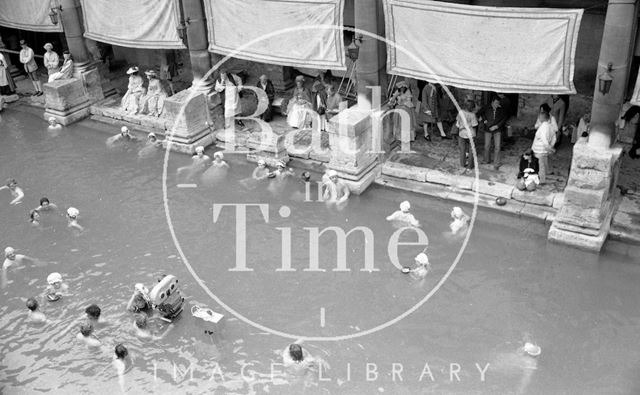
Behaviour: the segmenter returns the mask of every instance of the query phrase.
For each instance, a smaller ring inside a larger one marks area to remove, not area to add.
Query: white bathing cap
[[[4,251],[6,257],[7,256],[15,253],[15,249],[11,247],[6,247]]]
[[[528,342],[524,345],[523,349],[526,353],[533,357],[538,357],[541,353],[541,347],[538,346]]]
[[[423,265],[429,264],[429,260],[426,254],[424,253],[420,253],[415,257],[415,261]]]
[[[261,159],[257,161],[258,165],[266,165],[266,161],[263,159]]]
[[[202,146],[198,146],[195,148],[195,152],[197,153],[200,152],[204,152],[204,147]]]
[[[49,117],[48,120],[48,122],[52,122],[53,121],[57,122],[57,119],[54,117]]]
[[[213,154],[214,158],[220,157],[218,158],[223,159],[224,156],[222,152],[220,151],[218,151]]]
[[[61,274],[57,272],[52,272],[47,278],[47,279],[48,284],[53,284],[58,282],[62,282],[62,278]]]
[[[122,126],[121,128],[121,132],[124,133],[129,131],[128,127],[126,126]]]
[[[411,206],[409,201],[404,201],[400,203],[400,210],[404,212],[408,212]]]
[[[327,174],[327,177],[335,177],[333,176],[337,177],[338,175],[337,171],[333,170],[328,170],[326,174]]]
[[[72,217],[77,217],[79,214],[79,210],[73,207],[69,207],[67,211],[67,214]]]
[[[459,207],[454,207],[452,211],[452,214],[456,217],[462,217],[464,214],[461,208]]]

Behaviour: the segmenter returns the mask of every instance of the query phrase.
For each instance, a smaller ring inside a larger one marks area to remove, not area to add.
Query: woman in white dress
[[[149,115],[158,117],[162,113],[165,99],[166,99],[167,95],[163,87],[154,70],[147,70],[145,73],[149,81],[146,96],[142,100],[144,103],[144,111]]]
[[[304,87],[304,76],[297,76],[295,80],[296,86],[294,89],[292,97],[287,107],[287,122],[289,126],[296,128],[301,128],[310,124],[310,117],[309,113],[312,109],[312,100],[310,90]]]
[[[135,66],[128,69],[127,73],[129,77],[128,89],[123,98],[121,104],[122,109],[128,113],[135,114],[139,112],[141,108],[141,98],[145,95],[145,90],[142,77],[138,75],[139,69]]]
[[[51,43],[47,43],[43,46],[46,51],[44,55],[44,64],[48,71],[48,75],[50,76],[60,70],[59,57],[57,53],[53,51],[53,47]]]
[[[72,78],[73,74],[74,63],[71,55],[69,51],[64,51],[63,55],[64,59],[63,67],[59,71],[49,75],[48,83],[57,80],[68,79]]]

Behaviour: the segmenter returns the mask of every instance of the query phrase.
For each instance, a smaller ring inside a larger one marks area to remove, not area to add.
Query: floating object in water
[[[524,345],[523,349],[527,354],[533,357],[538,357],[541,353],[541,347],[538,346],[528,342]]]
[[[48,294],[46,295],[48,300],[52,302],[59,300],[62,297],[59,294],[55,293],[51,294]]]
[[[172,275],[168,275],[161,279],[159,283],[155,285],[149,294],[149,297],[155,308],[160,311],[164,318],[171,320],[178,316],[183,310],[184,299],[181,295],[178,285],[178,281],[176,277]]]
[[[206,321],[211,322],[216,324],[225,316],[215,312],[209,308],[196,305],[191,307],[191,312],[194,317],[200,318]]]
[[[506,205],[507,201],[504,197],[497,197],[495,201],[498,206],[502,206]]]
[[[401,269],[402,273],[406,274],[410,273],[412,269],[410,267],[406,266],[405,266]]]

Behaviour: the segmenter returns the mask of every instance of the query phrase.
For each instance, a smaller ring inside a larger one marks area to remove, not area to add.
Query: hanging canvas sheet
[[[209,51],[238,58],[259,62],[307,68],[346,70],[342,28],[344,0],[204,0],[209,36]]]
[[[0,26],[3,26],[23,30],[43,32],[62,32],[63,30],[61,22],[54,26],[49,16],[51,6],[49,0],[22,0],[16,1],[0,0]]]
[[[515,8],[470,6],[424,0],[383,0],[385,16],[386,38],[396,45],[387,44],[387,68],[389,73],[470,89],[511,93],[563,94],[577,93],[573,84],[575,51],[583,10],[576,9]]]
[[[178,0],[81,0],[85,29],[85,37],[98,41],[120,46],[136,48],[157,49],[181,49],[186,48],[178,34],[177,28],[179,24]]]

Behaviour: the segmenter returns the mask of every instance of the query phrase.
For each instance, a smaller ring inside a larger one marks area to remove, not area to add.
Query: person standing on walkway
[[[422,90],[421,105],[422,105],[424,137],[427,141],[431,140],[429,129],[430,125],[436,124],[440,134],[440,138],[447,139],[448,137],[444,131],[442,120],[439,96],[438,90],[435,84],[428,82],[427,86]]]
[[[0,95],[12,95],[15,91],[15,86],[9,71],[7,61],[2,53],[0,51]],[[2,110],[2,106],[0,106],[0,111]]]
[[[540,124],[536,132],[533,143],[531,148],[536,158],[538,158],[539,166],[539,174],[540,184],[544,184],[546,181],[546,176],[548,169],[548,155],[555,152],[554,146],[556,137],[551,126],[549,113],[541,112],[539,115]]]
[[[57,53],[53,51],[53,46],[51,43],[47,43],[43,46],[46,51],[44,55],[44,64],[47,69],[49,77],[60,70],[59,61],[59,57]]]
[[[224,108],[225,128],[230,128],[234,123],[234,119],[239,126],[244,127],[244,125],[241,120],[235,120],[236,115],[241,114],[241,109],[239,93],[242,89],[242,81],[239,76],[225,71],[221,71],[220,78],[215,85],[215,90],[220,93],[224,91]]]
[[[498,96],[494,96],[491,100],[490,105],[483,110],[481,114],[481,119],[484,130],[484,159],[483,163],[487,164],[491,163],[491,146],[492,138],[494,141],[494,169],[498,169],[501,165],[500,160],[501,138],[503,129],[508,119],[508,115],[505,109],[502,108],[500,104],[500,99]]]
[[[26,44],[25,40],[21,40],[20,44],[22,48],[20,52],[20,61],[24,66],[25,70],[32,82],[36,91],[35,96],[40,96],[43,94],[41,81],[39,79],[37,69],[38,71],[38,67],[35,61],[35,55],[33,50]]]
[[[473,111],[475,107],[475,102],[471,100],[467,100],[463,105],[465,106],[460,111],[456,119],[456,126],[459,132],[459,136],[458,140],[460,160],[460,166],[464,169],[462,174],[466,173],[474,168],[474,160],[471,148],[471,140],[476,137],[476,129],[478,125],[477,117]]]
[[[566,120],[566,116],[568,112],[569,106],[569,95],[552,95],[553,106],[551,114],[555,119],[557,123],[556,142],[553,148],[557,148],[561,143],[564,131],[565,124]]]

